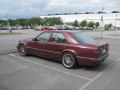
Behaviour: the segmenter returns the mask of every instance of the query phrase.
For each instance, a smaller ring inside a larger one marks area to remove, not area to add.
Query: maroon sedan
[[[90,66],[94,66],[99,64],[105,60],[109,55],[108,51],[109,49],[109,44],[97,41],[86,35],[81,32],[69,31],[45,31],[41,33],[36,37],[31,39],[28,39],[19,41],[19,43],[17,47],[20,54],[20,55],[24,56],[30,54],[48,58],[61,61],[63,65],[67,68],[73,68],[78,65]]]

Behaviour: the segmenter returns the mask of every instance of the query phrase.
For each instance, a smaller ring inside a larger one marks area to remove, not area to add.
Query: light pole
[[[102,11],[101,22],[101,27],[100,25],[101,33],[101,40],[102,38],[102,29],[104,25],[102,24],[104,24],[103,21],[103,12],[104,8],[103,6]]]
[[[9,31],[9,33],[12,33],[12,31],[9,27],[9,23],[8,14],[7,15],[7,27]]]
[[[116,28],[117,26],[117,12],[116,14],[115,25]]]
[[[115,24],[115,34],[117,34],[117,11],[116,13]]]
[[[43,26],[46,26],[46,19],[45,21],[46,17],[46,12],[47,8],[44,8],[44,15],[45,17],[43,19]]]

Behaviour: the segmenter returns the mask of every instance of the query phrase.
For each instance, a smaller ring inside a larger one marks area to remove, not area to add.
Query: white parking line
[[[94,81],[99,77],[106,71],[109,69],[115,64],[120,61],[120,58],[118,58],[115,62],[110,65],[104,70],[94,78],[87,83],[81,87],[80,86],[79,90],[83,90]]]
[[[9,44],[4,44],[0,45],[0,47],[7,46],[18,45],[15,43],[11,43]]]
[[[19,57],[13,54],[8,54],[11,56],[18,58],[22,60],[36,64],[44,67],[50,69],[60,72],[61,72],[65,74],[79,78],[80,78],[90,81],[91,79],[77,75],[63,71],[56,68],[53,68],[39,63],[26,59],[25,59],[21,57]]]

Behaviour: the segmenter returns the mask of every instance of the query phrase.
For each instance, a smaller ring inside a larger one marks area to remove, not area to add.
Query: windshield
[[[73,36],[78,42],[83,43],[92,43],[96,42],[93,38],[89,36],[82,33],[77,33],[79,32],[75,33],[72,33]]]

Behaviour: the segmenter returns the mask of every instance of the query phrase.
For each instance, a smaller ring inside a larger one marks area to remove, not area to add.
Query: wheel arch
[[[70,53],[74,56],[76,63],[72,68],[74,68],[80,65],[79,64],[77,57],[76,58],[76,54],[75,51],[71,50],[66,50],[62,52],[61,58],[61,62],[62,62],[62,58],[65,53]],[[68,68],[68,67],[67,66],[67,68]]]
[[[27,56],[28,55],[28,51],[27,50],[26,45],[22,44],[24,43],[19,43],[18,47],[17,45],[18,52],[19,52],[21,56]],[[24,51],[23,52],[21,51],[22,49],[20,48],[23,48]]]
[[[24,45],[26,48],[27,43],[19,41],[19,46],[22,45]]]
[[[18,50],[20,46],[25,46],[26,50],[27,50],[26,43],[19,42],[19,43],[17,47]]]
[[[64,54],[65,53],[70,52],[68,53],[72,53],[75,57],[76,60],[78,61],[76,57],[76,53],[74,50],[67,49],[69,50],[64,50],[61,55],[61,59]]]

